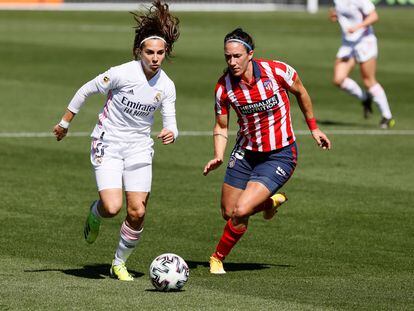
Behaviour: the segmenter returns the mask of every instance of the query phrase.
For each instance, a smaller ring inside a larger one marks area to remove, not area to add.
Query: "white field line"
[[[325,133],[332,135],[341,135],[376,136],[414,136],[414,130],[348,130],[344,129],[342,130],[326,130]],[[34,138],[51,137],[54,135],[50,132],[0,132],[0,138]],[[213,131],[180,131],[178,135],[182,137],[191,136],[199,137],[204,136],[211,136]],[[68,136],[75,137],[86,137],[91,134],[88,132],[69,132]],[[308,130],[298,130],[294,132],[297,136],[310,134]],[[228,133],[231,135],[236,135],[237,132],[231,131]],[[157,131],[152,133],[153,136],[157,135]]]

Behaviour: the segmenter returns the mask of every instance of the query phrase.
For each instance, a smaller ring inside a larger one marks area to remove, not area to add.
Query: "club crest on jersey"
[[[108,83],[109,83],[110,80],[108,76],[104,76],[103,81],[103,82]]]
[[[269,91],[273,89],[273,85],[271,80],[265,80],[263,83],[265,90],[268,90]]]
[[[157,103],[161,101],[161,92],[157,92],[154,98],[154,103]]]

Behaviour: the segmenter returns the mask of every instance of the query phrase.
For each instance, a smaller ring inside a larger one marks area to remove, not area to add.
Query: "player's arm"
[[[227,143],[228,137],[228,132],[229,114],[223,115],[216,115],[216,121],[213,129],[214,151],[214,158],[206,164],[204,169],[203,174],[206,175],[211,171],[217,168],[223,163],[224,155]]]
[[[175,86],[172,84],[168,90],[166,99],[162,102],[161,111],[162,118],[163,128],[157,136],[157,138],[161,140],[164,145],[167,145],[175,142],[175,141],[178,136],[178,131],[176,119],[175,103],[176,99],[176,95]]]
[[[330,9],[329,7],[328,14],[330,21],[335,22],[339,21],[338,20],[337,14],[335,8],[331,7]]]
[[[331,149],[331,144],[329,140],[325,134],[318,128],[313,112],[313,107],[311,99],[306,89],[303,85],[298,75],[295,81],[290,88],[290,92],[294,94],[296,98],[300,108],[305,118],[312,135],[315,140],[320,147],[324,149]]]
[[[366,16],[365,17],[362,22],[354,26],[349,28],[347,32],[352,33],[360,29],[362,29],[370,26],[371,25],[372,25],[379,20],[379,17],[375,9]]]
[[[76,114],[71,111],[67,108],[60,122],[54,126],[53,131],[53,133],[58,141],[62,140],[66,135],[67,134],[70,123],[72,121]]]
[[[70,102],[61,120],[53,129],[53,133],[58,141],[62,140],[66,135],[68,131],[69,126],[74,117],[79,111],[86,101],[86,100],[90,95],[98,93],[108,93],[109,89],[114,88],[114,81],[113,76],[111,73],[111,69],[86,83],[78,90]]]

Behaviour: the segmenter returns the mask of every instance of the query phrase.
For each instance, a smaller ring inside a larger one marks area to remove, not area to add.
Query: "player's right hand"
[[[203,174],[205,176],[211,171],[217,169],[223,162],[223,160],[218,158],[216,158],[211,160],[206,164],[206,165],[204,169]]]
[[[62,140],[67,134],[68,130],[68,129],[63,128],[58,124],[57,123],[53,129],[53,133],[58,141]]]

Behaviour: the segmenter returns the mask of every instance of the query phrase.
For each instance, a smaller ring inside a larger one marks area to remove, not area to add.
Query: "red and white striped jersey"
[[[290,103],[288,93],[289,89],[297,79],[297,72],[290,66],[282,62],[259,59],[252,59],[253,66],[254,82],[249,85],[242,80],[233,76],[228,72],[221,77],[216,85],[215,92],[216,101],[215,108],[216,115],[227,115],[231,105],[238,116],[239,131],[238,134],[238,144],[243,148],[249,150],[263,152],[267,152],[278,149],[291,144],[295,141],[290,114]]]

